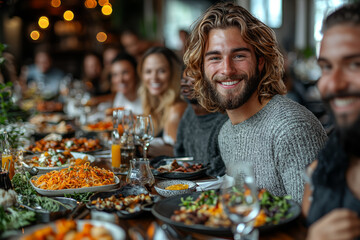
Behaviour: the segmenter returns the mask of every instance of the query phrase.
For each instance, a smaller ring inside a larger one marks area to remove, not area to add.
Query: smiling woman
[[[161,140],[161,145],[168,144],[173,145],[176,138],[177,128],[182,115],[186,107],[186,103],[180,98],[180,63],[174,52],[164,47],[153,47],[145,53],[140,63],[138,70],[142,80],[142,85],[139,90],[140,95],[142,98],[142,102],[144,114],[151,115],[154,123],[155,133],[159,138],[156,140]],[[153,153],[152,155],[165,154],[172,155],[172,148],[168,150],[170,151]]]

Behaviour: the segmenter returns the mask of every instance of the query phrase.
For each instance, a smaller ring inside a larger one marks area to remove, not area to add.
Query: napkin
[[[226,175],[219,177],[213,179],[199,180],[194,182],[199,186],[196,189],[196,191],[200,191],[215,190],[220,189],[218,188],[223,187],[225,188],[230,187],[234,185],[234,178],[230,176]]]

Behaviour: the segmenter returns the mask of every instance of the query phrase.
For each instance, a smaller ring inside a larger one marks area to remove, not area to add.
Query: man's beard
[[[323,98],[323,100],[330,111],[332,117],[336,122],[336,128],[338,132],[340,141],[344,149],[347,154],[357,156],[355,157],[360,157],[360,109],[357,118],[351,122],[349,119],[349,115],[345,114],[335,117],[335,114],[331,108],[329,102],[333,99],[337,97],[356,96],[360,97],[360,93],[345,93],[343,94],[333,95]]]
[[[243,79],[240,81],[244,81],[245,86],[241,92],[235,92],[239,89],[234,89],[234,91],[229,91],[228,95],[224,96],[217,92],[216,87],[217,81],[221,79],[215,77],[213,80],[206,79],[209,81],[210,88],[208,89],[211,98],[215,99],[221,109],[231,110],[236,109],[240,107],[248,101],[253,94],[257,89],[261,80],[261,77],[257,68],[255,68],[255,73],[249,78],[246,74],[242,74],[230,76],[225,79],[234,80]]]

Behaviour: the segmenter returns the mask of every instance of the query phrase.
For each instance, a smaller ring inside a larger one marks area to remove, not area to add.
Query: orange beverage
[[[121,160],[121,148],[119,144],[112,144],[111,150],[112,166],[114,168],[120,168]]]
[[[11,155],[2,155],[2,168],[8,170],[9,172],[9,176],[11,180],[15,173],[14,163],[13,159]],[[10,167],[8,166],[9,164],[9,160],[10,162]]]

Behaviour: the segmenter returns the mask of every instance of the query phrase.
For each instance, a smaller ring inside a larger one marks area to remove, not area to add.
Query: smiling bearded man
[[[207,10],[194,26],[188,41],[188,47],[184,57],[184,61],[187,67],[186,74],[194,78],[194,88],[200,104],[209,111],[226,112],[229,117],[220,130],[218,140],[221,156],[225,164],[228,175],[235,176],[239,173],[243,165],[250,164],[254,166],[255,180],[258,188],[264,188],[278,196],[291,195],[295,201],[300,202],[302,198],[304,183],[302,176],[305,166],[315,159],[318,152],[326,140],[326,134],[320,123],[313,114],[304,107],[283,96],[286,91],[282,78],[284,72],[283,61],[273,31],[253,16],[245,9],[232,3],[220,3]]]
[[[303,213],[307,218],[307,222],[310,227],[307,236],[307,240],[327,240],[338,239],[349,240],[360,239],[360,138],[360,27],[360,2],[349,5],[344,5],[326,17],[323,23],[323,38],[321,42],[318,61],[322,73],[318,83],[318,89],[325,103],[329,108],[336,122],[335,129],[324,149],[320,153],[318,159],[309,166],[310,183],[306,185],[303,202]]]

